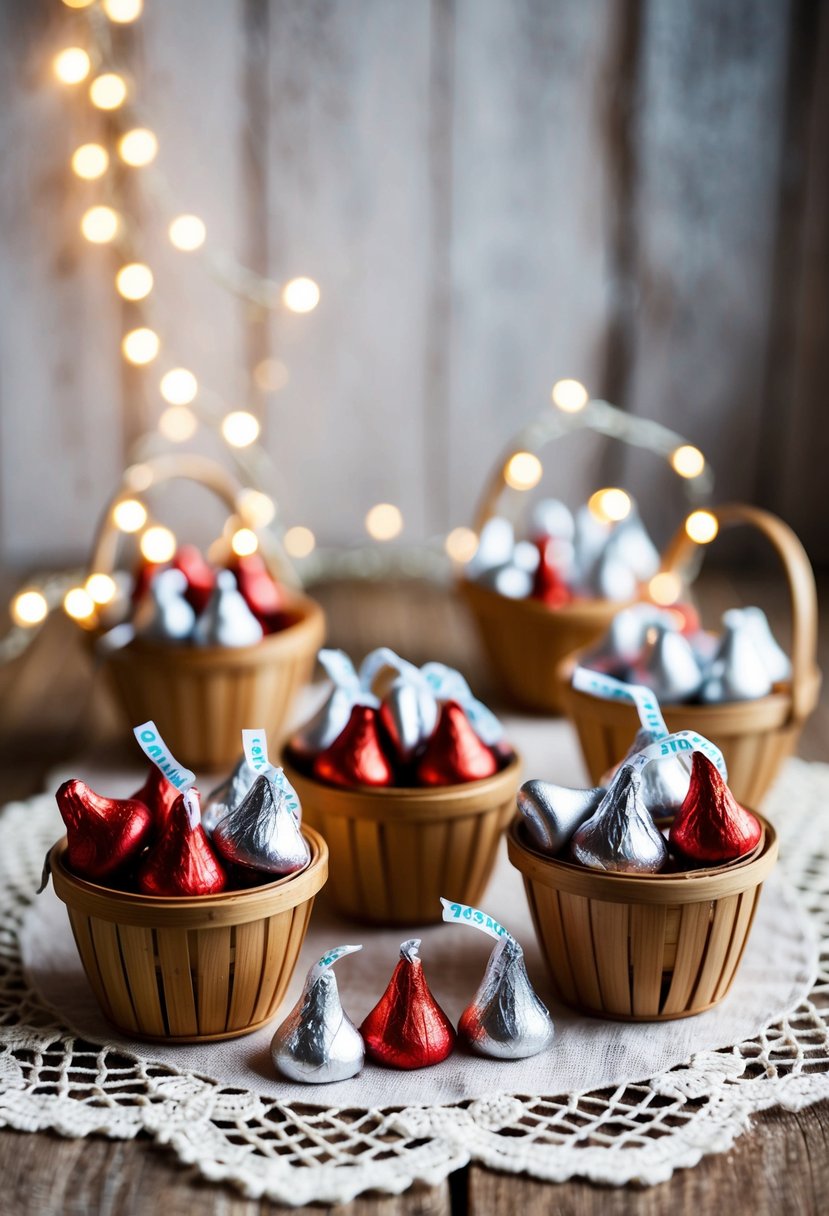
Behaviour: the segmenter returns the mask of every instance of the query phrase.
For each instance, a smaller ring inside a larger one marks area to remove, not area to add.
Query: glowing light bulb
[[[78,147],[73,154],[71,161],[72,169],[77,176],[85,180],[94,180],[100,178],[107,170],[109,163],[109,157],[106,149],[101,145],[94,143],[88,143]]]
[[[143,8],[143,0],[102,0],[102,6],[108,18],[115,23],[124,24],[133,22],[141,15]]]
[[[302,526],[293,526],[286,531],[283,537],[283,544],[286,551],[291,557],[299,559],[309,556],[316,546],[316,539],[313,532],[309,528]]]
[[[171,530],[161,525],[152,525],[142,535],[140,541],[140,549],[142,554],[147,561],[155,564],[164,563],[172,559],[175,553],[177,544],[175,536]]]
[[[283,288],[282,295],[283,304],[291,311],[297,313],[308,313],[316,307],[320,298],[320,289],[315,281],[307,277],[299,277],[289,281]]]
[[[445,542],[445,551],[452,560],[459,563],[465,563],[473,557],[478,548],[478,536],[471,528],[460,526],[452,530],[447,536]]]
[[[160,391],[163,398],[172,405],[187,405],[195,399],[198,391],[198,383],[194,374],[186,368],[176,368],[165,373],[160,382]]]
[[[121,158],[125,163],[133,167],[142,167],[151,163],[156,157],[158,150],[158,139],[151,130],[144,128],[134,128],[123,135],[118,143],[118,151]]]
[[[112,577],[102,572],[97,572],[90,575],[87,579],[85,585],[86,590],[94,602],[99,605],[106,605],[114,599],[117,589],[116,583]]]
[[[98,76],[91,82],[89,93],[90,99],[97,108],[108,111],[116,109],[122,105],[126,98],[127,88],[124,79],[116,73],[105,73]]]
[[[88,621],[95,614],[95,604],[90,594],[82,587],[76,587],[69,590],[64,597],[63,604],[64,609],[68,616],[79,622]]]
[[[516,453],[508,460],[503,473],[504,479],[511,488],[521,491],[526,491],[531,489],[539,483],[543,472],[543,467],[538,457],[530,452],[521,451]]]
[[[247,411],[233,411],[226,415],[221,424],[222,435],[227,443],[234,447],[241,448],[247,447],[255,442],[260,432],[260,424],[254,415]]]
[[[604,523],[619,522],[628,516],[632,508],[632,502],[629,496],[625,491],[618,488],[605,488],[594,493],[588,501],[588,507],[592,514],[600,521]]]
[[[274,519],[276,512],[276,506],[272,498],[263,492],[252,489],[244,489],[238,494],[237,503],[239,513],[250,525],[256,528],[266,527]]]
[[[274,358],[267,358],[260,361],[254,369],[253,376],[256,386],[263,392],[275,392],[285,386],[289,378],[288,368],[281,360]]]
[[[146,298],[153,288],[154,278],[151,270],[146,264],[136,262],[125,264],[118,272],[116,276],[116,287],[120,295],[125,299],[132,301],[136,301]]]
[[[259,543],[255,532],[249,528],[244,527],[236,530],[233,534],[231,540],[231,547],[234,553],[238,556],[249,556],[257,551]]]
[[[36,590],[26,590],[15,596],[11,606],[11,615],[16,625],[23,627],[31,627],[40,623],[45,619],[48,613],[48,603],[42,593]]]
[[[184,214],[177,217],[170,223],[168,231],[169,237],[173,245],[181,251],[190,252],[200,248],[206,239],[206,228],[204,222],[197,216],[190,214]]]
[[[682,579],[672,571],[664,571],[653,576],[648,585],[648,589],[651,599],[658,605],[667,607],[677,602],[682,592]]]
[[[684,478],[691,479],[698,477],[703,471],[705,467],[705,459],[701,451],[693,445],[681,445],[671,453],[670,462],[675,472]]]
[[[186,406],[175,405],[167,408],[161,415],[158,422],[158,429],[165,438],[172,442],[179,443],[186,442],[194,435],[198,427],[198,420],[195,414]]]
[[[714,540],[719,530],[719,523],[715,516],[709,511],[700,509],[692,512],[686,519],[685,528],[686,533],[691,540],[698,544],[707,544]]]
[[[63,0],[64,5],[72,9],[82,9],[90,6],[95,0]]]
[[[551,392],[552,401],[562,412],[571,413],[576,413],[582,410],[589,400],[588,392],[582,383],[574,379],[562,379],[555,383]]]
[[[160,341],[158,336],[153,330],[146,327],[140,327],[128,332],[122,340],[122,351],[126,360],[132,364],[141,366],[150,363],[157,357],[160,347]]]
[[[65,84],[76,84],[81,82],[88,76],[91,66],[90,57],[85,49],[78,47],[68,47],[58,53],[53,60],[53,69],[58,80]]]
[[[372,507],[368,512],[365,518],[365,526],[368,533],[374,540],[385,541],[393,539],[401,533],[403,526],[403,517],[398,507],[389,503],[379,503]]]
[[[120,501],[114,506],[112,514],[115,526],[121,531],[127,533],[134,533],[139,531],[147,521],[147,510],[141,502],[135,499],[128,498]]]
[[[81,231],[84,237],[92,243],[103,244],[111,242],[117,234],[120,226],[120,218],[118,214],[113,208],[103,205],[97,205],[88,209],[81,218]]]

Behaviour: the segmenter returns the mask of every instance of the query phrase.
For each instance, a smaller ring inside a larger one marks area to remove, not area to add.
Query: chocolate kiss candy
[[[556,549],[557,541],[552,537],[539,542],[540,559],[535,574],[532,591],[532,598],[540,600],[550,607],[560,607],[571,600],[572,596],[556,563]]]
[[[328,1083],[344,1080],[358,1074],[364,1064],[365,1049],[362,1036],[341,1006],[336,978],[332,968],[334,963],[345,954],[360,950],[362,946],[343,946],[332,950],[309,970],[302,993],[297,1003],[276,1031],[271,1043],[271,1055],[276,1069],[289,1079],[302,1083]]]
[[[193,545],[183,545],[177,550],[172,566],[184,574],[188,586],[184,595],[196,613],[201,613],[207,604],[215,584],[215,572],[207,562],[198,548]]]
[[[206,832],[212,833],[221,818],[229,811],[236,807],[250,790],[258,776],[256,772],[243,755],[237,763],[232,773],[221,783],[210,792],[202,808],[202,825]]]
[[[640,777],[631,766],[624,765],[592,817],[577,829],[571,841],[572,857],[582,865],[607,871],[653,873],[663,869],[668,859],[667,846],[642,798]]]
[[[421,784],[435,786],[456,784],[482,779],[493,775],[499,768],[498,761],[490,747],[483,743],[472,727],[461,705],[457,701],[449,700],[442,705],[437,725],[418,764],[417,777]]]
[[[486,522],[481,530],[477,548],[475,553],[467,565],[467,575],[472,578],[477,578],[483,571],[503,565],[511,560],[515,542],[513,525],[504,517],[494,516]]]
[[[141,637],[158,642],[175,642],[190,639],[196,620],[196,614],[185,596],[187,589],[187,579],[179,569],[167,569],[160,571],[153,577],[145,594],[136,607],[134,621],[136,631]]]
[[[168,821],[172,809],[181,792],[172,784],[155,764],[150,764],[145,783],[131,795],[131,799],[143,802],[151,812],[154,830],[156,835],[163,831]]]
[[[640,773],[642,798],[654,818],[672,814],[682,805],[690,785],[690,770],[677,753],[650,761]],[[618,766],[613,775],[631,758],[658,740],[658,736],[646,728],[640,728],[626,755]]]
[[[192,639],[200,646],[244,647],[256,644],[263,636],[263,629],[238,590],[234,574],[226,569],[218,572],[214,591],[206,608],[196,623]]]
[[[495,591],[506,598],[519,599],[527,598],[531,593],[533,584],[533,575],[528,571],[510,562],[498,566],[487,568],[478,576],[477,581]]]
[[[551,1015],[533,989],[526,970],[522,947],[509,935],[505,935],[493,949],[481,984],[475,996],[460,1018],[458,1032],[476,1054],[502,1059],[520,1059],[535,1055],[552,1045],[555,1031]]]
[[[570,542],[574,539],[575,523],[572,512],[562,501],[553,499],[543,499],[536,503],[529,516],[529,534],[538,540],[548,537]]]
[[[369,1058],[385,1066],[403,1069],[416,1069],[439,1063],[451,1053],[457,1038],[453,1026],[430,992],[418,953],[421,939],[410,939],[401,944],[400,958],[386,990],[378,1003],[365,1019],[360,1028]]]
[[[762,832],[761,824],[753,814],[739,805],[714,764],[702,752],[694,751],[692,758],[692,771],[689,791],[671,826],[669,836],[670,844],[680,855],[694,862],[723,862],[737,859],[752,851],[759,842]]]
[[[530,780],[520,787],[517,797],[517,806],[525,821],[528,833],[537,849],[548,854],[558,853],[568,842],[578,826],[594,813],[606,792],[605,788],[575,789],[559,786],[543,780]]]
[[[329,747],[345,728],[349,720],[354,700],[350,691],[335,686],[320,709],[291,739],[290,748],[298,756],[309,759]]]
[[[634,599],[638,590],[638,581],[634,572],[626,562],[614,554],[609,541],[589,573],[586,584],[588,591],[596,597],[619,602]]]
[[[656,624],[662,624],[666,629],[676,630],[676,625],[669,614],[649,603],[637,603],[616,613],[599,645],[589,653],[589,662],[591,666],[595,660],[617,660],[629,663],[635,662],[644,645],[648,628]]]
[[[425,741],[430,737],[435,729],[439,713],[436,699],[425,683],[415,683],[402,676],[394,681],[383,699],[380,709],[380,719],[399,759],[407,763]]]
[[[251,610],[266,632],[275,632],[283,623],[283,615],[285,608],[285,597],[283,591],[271,575],[260,552],[236,558],[234,568],[239,590]]]
[[[660,557],[637,511],[633,510],[627,517],[616,525],[607,543],[606,551],[615,559],[624,564],[633,574],[638,582],[645,582],[655,575],[660,567]]]
[[[688,640],[678,632],[656,623],[648,629],[646,644],[640,662],[634,673],[634,682],[643,684],[654,692],[661,702],[674,703],[686,700],[696,695],[702,682],[702,672]]]
[[[772,682],[760,653],[755,644],[742,612],[738,610],[725,613],[723,617],[723,632],[718,649],[711,662],[700,690],[700,699],[706,703],[716,703],[755,699],[768,695],[772,689]]]
[[[226,887],[226,876],[209,843],[201,825],[198,792],[192,788],[177,798],[164,831],[138,871],[137,884],[141,893],[156,896],[198,896],[216,894]]]
[[[389,786],[393,780],[393,771],[381,745],[378,729],[378,711],[371,706],[359,704],[353,706],[346,727],[329,747],[317,755],[312,772],[318,779],[342,786],[366,785],[375,786]]]
[[[57,805],[66,827],[67,841],[67,858],[70,868],[82,877],[101,878],[113,873],[139,852],[146,842],[152,826],[152,815],[145,803],[136,799],[114,799],[97,794],[81,779],[72,779],[62,784],[56,794]]]
[[[259,775],[239,804],[228,811],[219,821],[213,831],[212,837],[215,848],[224,859],[247,868],[285,875],[302,870],[310,861],[309,847],[288,804],[288,795],[280,786],[278,778],[272,781],[267,775]]]
[[[527,539],[516,542],[511,561],[513,565],[534,575],[540,560],[540,553],[537,544]]]
[[[766,615],[758,606],[744,608],[742,612],[746,629],[762,659],[768,674],[773,683],[785,682],[791,679],[792,667],[790,659],[777,642],[772,632]]]

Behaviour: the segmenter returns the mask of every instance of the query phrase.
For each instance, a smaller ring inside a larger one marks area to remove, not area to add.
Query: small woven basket
[[[762,884],[776,861],[778,849],[775,829],[758,815],[764,830],[763,839],[748,859],[730,865],[682,873],[644,876],[601,872],[542,855],[530,847],[520,820],[513,821],[507,841],[510,860],[522,874],[536,933],[558,997],[568,1005],[591,1015],[627,1021],[664,1021],[694,1015],[714,1006],[727,995],[739,967],[756,911]]]
[[[759,806],[786,758],[794,752],[803,726],[817,704],[822,676],[816,664],[817,630],[817,604],[814,577],[807,555],[793,531],[778,518],[757,508],[732,504],[712,511],[722,528],[740,524],[751,525],[770,541],[780,558],[788,580],[792,614],[792,680],[763,698],[722,704],[662,706],[668,730],[691,729],[718,744],[727,764],[729,785],[737,800],[744,805]],[[568,716],[575,725],[591,782],[596,782],[625,755],[640,724],[633,704],[608,701],[572,688],[570,679],[580,656],[571,655],[559,664],[555,681]],[[675,535],[663,559],[664,569],[678,572],[695,546],[682,530]]]
[[[57,842],[49,854],[51,873],[57,895],[65,903],[84,970],[103,1013],[114,1026],[128,1036],[167,1043],[222,1040],[251,1033],[272,1019],[285,995],[302,946],[315,897],[328,875],[328,852],[325,842],[312,829],[302,828],[312,853],[310,865],[302,872],[262,886],[210,896],[161,898],[108,889],[75,876],[65,864],[66,839]]]
[[[104,663],[117,695],[131,724],[153,719],[169,747],[188,767],[226,768],[239,757],[241,730],[257,722],[265,724],[272,749],[277,752],[287,728],[288,717],[295,695],[311,676],[317,651],[324,641],[325,623],[322,607],[308,597],[292,594],[285,607],[293,623],[248,648],[206,647],[156,643],[137,638],[121,650],[108,651]],[[216,493],[233,512],[238,489],[219,464],[200,457],[185,456],[146,462],[156,484],[175,478],[192,480]],[[118,537],[108,509],[98,535],[90,564],[91,571],[111,572],[114,567]],[[262,555],[275,579],[284,576],[283,560],[263,546]]]
[[[512,818],[521,764],[518,756],[493,777],[458,785],[435,788],[340,788],[323,783],[296,771],[288,761],[284,768],[302,803],[304,819],[324,836],[331,854],[331,874],[327,893],[334,907],[344,916],[375,924],[423,924],[441,921],[440,897],[446,895],[462,903],[478,904],[491,876],[501,835]]]

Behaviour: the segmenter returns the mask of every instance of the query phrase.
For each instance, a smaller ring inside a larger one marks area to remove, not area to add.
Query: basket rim
[[[778,837],[774,826],[760,813],[752,811],[760,823],[764,833],[760,843],[749,856],[724,865],[675,873],[640,875],[595,870],[544,854],[529,846],[523,838],[523,821],[519,815],[514,818],[507,832],[508,855],[511,863],[523,874],[525,881],[538,882],[547,887],[608,902],[655,904],[677,904],[701,902],[737,894],[762,883],[775,864],[778,853]]]
[[[305,634],[312,634],[321,630],[324,637],[325,618],[324,611],[319,603],[309,596],[292,594],[287,599],[287,609],[298,609],[302,615],[284,628],[262,638],[254,644],[242,647],[176,645],[135,637],[124,647],[107,654],[106,658],[108,662],[140,657],[154,661],[162,660],[167,665],[174,662],[201,664],[220,660],[224,663],[233,662],[245,664],[263,657],[275,657],[279,651],[292,651]]]
[[[403,812],[414,818],[454,817],[490,809],[500,796],[513,797],[523,765],[523,756],[515,748],[510,761],[490,777],[448,786],[399,787],[395,786],[374,787],[364,785],[341,787],[321,781],[312,775],[307,775],[295,766],[286,747],[280,759],[288,778],[298,791],[303,801],[303,790],[311,794],[309,800],[324,804],[325,813],[348,815],[356,812],[360,818],[383,818]]]
[[[305,902],[319,891],[327,880],[329,853],[326,840],[311,825],[303,824],[301,829],[311,851],[310,861],[302,870],[254,887],[230,890],[202,896],[155,896],[110,888],[81,877],[71,871],[64,860],[68,845],[66,834],[54,843],[47,856],[56,894],[67,906],[103,919],[125,924],[155,925],[161,919],[166,927],[207,927],[211,924],[239,924],[277,914]]]
[[[464,576],[457,579],[456,585],[461,593],[473,599],[477,597],[500,607],[506,606],[504,610],[508,612],[518,610],[534,614],[538,619],[553,620],[564,617],[571,619],[583,618],[588,621],[611,619],[615,613],[640,601],[636,598],[623,601],[615,601],[598,597],[579,599],[569,602],[553,609],[542,601],[528,597],[521,599],[515,599],[502,595],[493,589]]]

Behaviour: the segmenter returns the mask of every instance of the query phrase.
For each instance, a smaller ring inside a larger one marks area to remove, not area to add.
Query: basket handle
[[[238,512],[238,497],[241,488],[235,478],[213,459],[195,454],[153,457],[141,463],[150,476],[146,488],[179,479],[191,481],[213,492],[227,507],[231,515]],[[113,573],[121,535],[113,521],[113,509],[120,500],[134,493],[128,484],[122,484],[107,503],[97,528],[89,561],[89,572]],[[272,577],[295,586],[300,585],[296,572],[278,542],[267,533],[260,536],[260,552]]]
[[[780,559],[788,580],[791,602],[792,628],[792,720],[796,723],[804,722],[814,707],[815,686],[819,676],[816,663],[817,637],[817,597],[814,575],[807,555],[800,541],[791,528],[776,516],[760,508],[742,504],[729,504],[710,509],[721,528],[742,525],[752,526],[769,541]],[[687,534],[683,526],[674,535],[663,554],[662,569],[678,573],[698,546]]]

